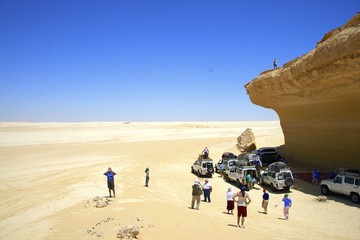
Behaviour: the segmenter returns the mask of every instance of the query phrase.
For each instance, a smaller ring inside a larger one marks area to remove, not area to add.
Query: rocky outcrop
[[[252,129],[248,128],[237,138],[237,145],[236,145],[240,153],[250,152],[256,150],[255,136],[254,135]]]
[[[360,168],[360,40],[360,14],[357,14],[345,25],[326,34],[313,50],[306,54],[287,63],[283,67],[273,70],[266,71],[250,82],[245,87],[253,103],[276,111],[279,116],[285,139],[285,155],[290,162],[301,163],[327,168],[335,166]]]

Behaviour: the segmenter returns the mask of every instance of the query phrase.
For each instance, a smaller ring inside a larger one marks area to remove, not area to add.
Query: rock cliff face
[[[360,168],[360,14],[357,14],[345,25],[326,34],[313,50],[306,54],[287,63],[281,68],[264,72],[245,86],[252,102],[258,105],[275,110],[279,116],[285,139],[285,156],[290,162],[303,163],[328,169],[334,166],[343,167]]]

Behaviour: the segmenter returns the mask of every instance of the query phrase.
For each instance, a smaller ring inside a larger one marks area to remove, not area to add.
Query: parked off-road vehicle
[[[227,170],[226,171],[224,175],[225,182],[226,181],[235,181],[242,185],[245,185],[246,183],[246,176],[248,173],[256,179],[258,179],[258,172],[255,166],[255,165],[250,164],[247,162],[240,160],[238,160],[235,165]]]
[[[201,159],[203,158],[199,158],[192,164],[191,168],[191,172],[198,175],[199,176],[206,176],[210,177],[212,176],[214,172],[213,161],[211,158]]]
[[[360,171],[358,171],[344,170],[333,179],[322,180],[320,185],[322,194],[327,195],[331,192],[345,195],[350,196],[352,202],[356,203],[360,203]]]
[[[278,153],[276,148],[274,147],[262,147],[264,148],[260,148],[254,151],[253,153],[259,156],[261,161],[263,165],[269,165],[275,162],[280,161],[281,161],[281,157]]]
[[[271,189],[274,190],[289,190],[290,188],[294,183],[294,178],[292,173],[288,165],[282,162],[276,162],[269,165],[260,176],[260,184],[265,184],[270,185]]]
[[[224,170],[228,167],[229,163],[228,165],[229,160],[235,160],[237,159],[237,155],[234,154],[230,152],[225,152],[222,154],[222,158],[215,164],[215,172],[219,173],[220,172],[220,168],[221,164],[224,164]]]

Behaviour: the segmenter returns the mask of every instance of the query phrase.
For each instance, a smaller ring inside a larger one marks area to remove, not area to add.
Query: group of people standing
[[[246,186],[241,186],[239,192],[233,192],[231,188],[229,187],[226,193],[227,205],[227,213],[232,215],[235,208],[235,202],[237,207],[237,226],[241,228],[245,228],[244,223],[247,216],[247,207],[252,201],[248,192],[246,192]],[[212,186],[207,178],[204,182],[203,186],[197,178],[192,186],[192,194],[191,209],[195,209],[199,210],[201,195],[204,195],[204,202],[211,202],[211,198]],[[114,176],[117,174],[109,167],[107,171],[103,174],[107,177],[107,184],[109,191],[109,197],[116,197],[115,193],[115,189]],[[288,221],[289,215],[289,209],[292,205],[292,201],[286,193],[282,200],[284,203],[284,219]],[[269,195],[265,189],[263,189],[262,202],[262,207],[264,210],[264,214],[267,214],[267,210],[269,201]],[[149,187],[149,168],[145,168],[145,187]]]
[[[211,200],[210,195],[212,191],[212,186],[208,180],[209,179],[205,179],[203,186],[197,178],[194,182],[194,183],[192,186],[192,196],[191,207],[193,210],[195,206],[195,209],[199,210],[201,195],[204,195],[204,202],[209,202],[210,204]],[[195,205],[196,203],[196,207]]]
[[[237,227],[245,228],[244,223],[247,216],[247,207],[252,201],[248,192],[246,192],[246,186],[241,186],[239,192],[235,192],[229,187],[226,193],[227,206],[226,207],[228,214],[233,214],[233,210],[235,209],[235,202],[237,209]],[[199,210],[201,195],[204,194],[204,202],[210,202],[210,195],[212,188],[207,178],[203,186],[197,178],[192,186],[192,194],[191,209],[195,209]],[[292,200],[290,199],[288,194],[285,194],[282,200],[284,204],[283,215],[284,213],[284,219],[288,221],[289,215],[289,210],[292,204]],[[263,189],[262,202],[262,207],[264,210],[263,214],[267,214],[268,205],[270,196],[266,189]]]

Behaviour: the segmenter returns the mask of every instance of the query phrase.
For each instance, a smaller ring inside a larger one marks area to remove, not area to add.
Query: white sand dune
[[[201,203],[199,211],[189,209],[191,198],[191,186],[196,176],[190,173],[191,164],[206,145],[210,150],[210,155],[216,162],[224,151],[231,151],[237,154],[236,139],[247,128],[252,128],[258,147],[283,145],[284,140],[279,122],[197,122],[153,123],[0,123],[0,239],[115,239],[117,230],[134,223],[140,227],[139,239],[218,239],[222,238],[231,239],[240,237],[275,239],[358,239],[360,228],[358,217],[360,212],[359,206],[340,196],[331,196],[329,202],[321,203],[314,200],[320,194],[319,187],[297,180],[290,194],[294,204],[290,212],[290,221],[282,221],[282,193],[270,193],[269,215],[260,214],[262,192],[259,186],[249,193],[253,200],[248,209],[248,217],[245,223],[246,229],[235,228],[236,216],[226,214],[226,191],[229,186],[236,188],[223,180],[216,173],[210,181],[214,189],[211,203]],[[117,197],[106,208],[96,208],[85,204],[96,196],[107,197],[106,179],[103,174],[110,165],[117,174],[115,180]],[[150,167],[150,188],[144,188],[145,173],[144,169]]]

